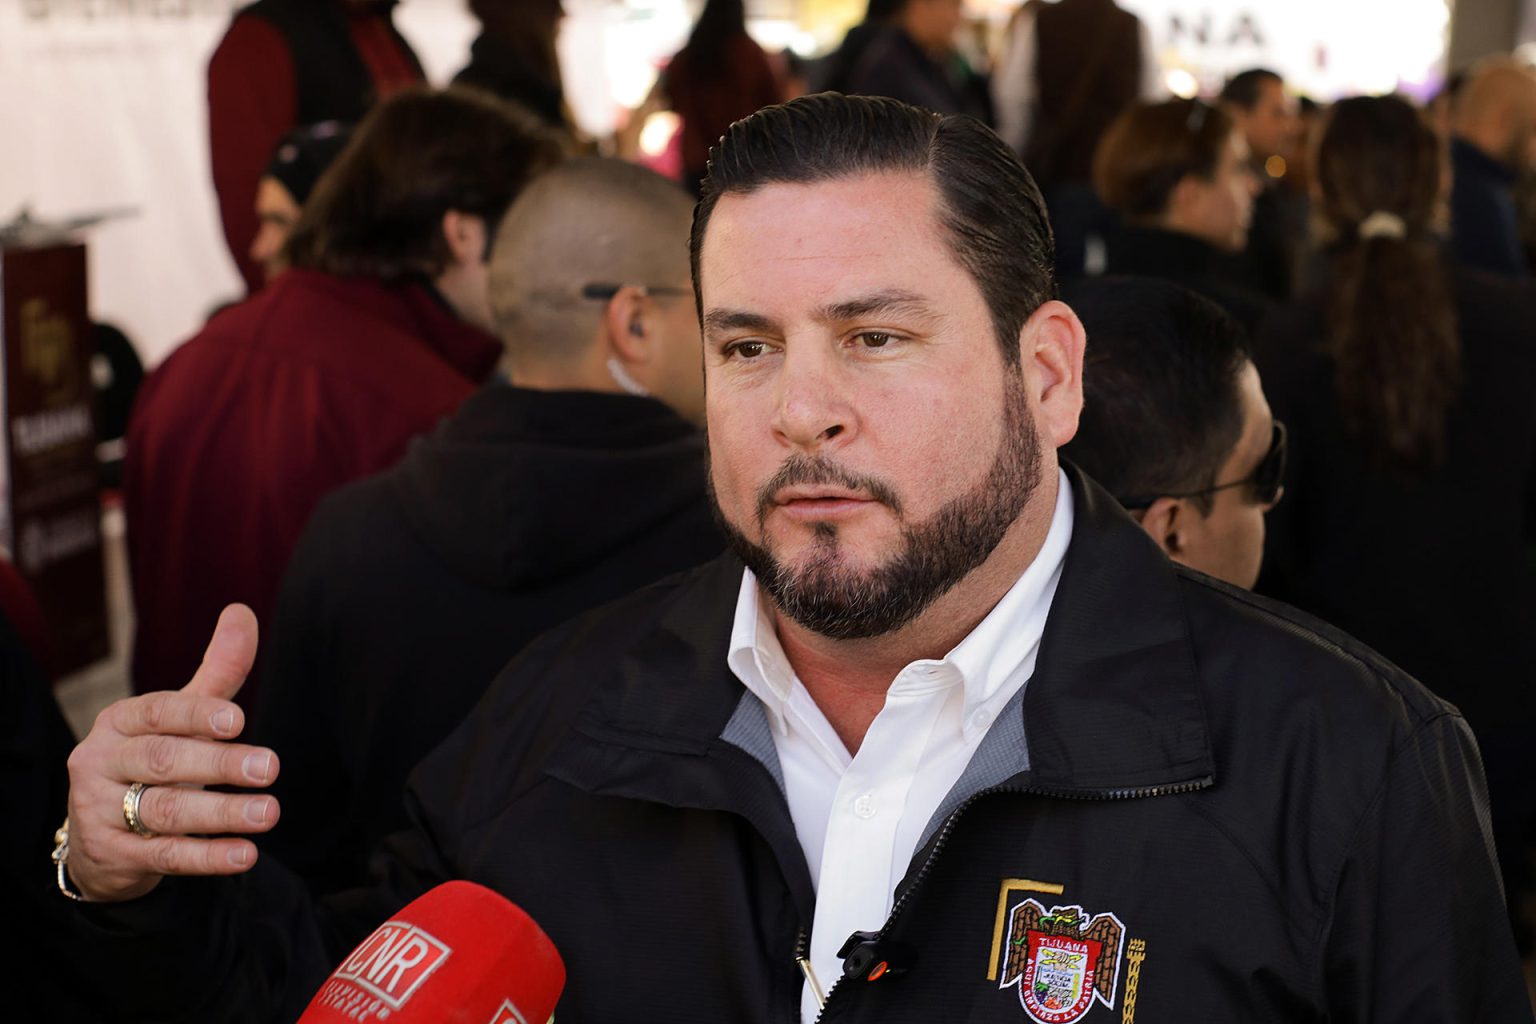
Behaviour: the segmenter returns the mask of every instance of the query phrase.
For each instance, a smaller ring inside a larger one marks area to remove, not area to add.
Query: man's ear
[[[443,216],[441,228],[452,262],[468,266],[487,263],[489,241],[485,220],[479,216],[449,209]]]
[[[1150,506],[1139,514],[1139,521],[1142,528],[1171,559],[1179,560],[1188,552],[1188,522],[1192,512],[1184,498],[1160,497]]]
[[[1020,333],[1020,357],[1026,381],[1037,409],[1037,421],[1047,443],[1052,447],[1060,447],[1072,439],[1076,432],[1083,403],[1082,369],[1086,340],[1085,329],[1074,311],[1063,302],[1052,300],[1041,305],[1026,322]]]
[[[614,354],[621,362],[631,366],[640,365],[651,361],[655,355],[649,320],[650,304],[643,288],[626,286],[619,289],[608,303],[604,313],[605,335]]]

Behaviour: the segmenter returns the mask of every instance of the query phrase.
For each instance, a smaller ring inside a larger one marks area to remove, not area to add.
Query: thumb
[[[232,604],[223,609],[199,668],[182,692],[192,694],[231,699],[243,685],[252,667],[257,649],[258,627],[254,613],[244,604]]]

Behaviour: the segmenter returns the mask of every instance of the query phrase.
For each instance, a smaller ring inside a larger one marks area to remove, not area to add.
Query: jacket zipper
[[[1215,782],[1209,775],[1186,782],[1155,786],[1093,790],[1073,790],[1023,786],[1001,786],[982,790],[966,799],[944,822],[917,874],[898,898],[874,940],[877,945],[885,940],[915,892],[923,885],[947,843],[957,821],[971,806],[984,797],[1001,794],[1014,794],[1082,801],[1107,801],[1146,798],[1184,794],[1207,788]],[[846,975],[840,975],[829,990],[816,1018],[816,1024],[822,1024],[838,992],[845,989]],[[796,948],[797,965],[809,956],[807,932],[802,928]]]
[[[827,995],[820,989],[820,981],[816,976],[809,960],[809,932],[803,925],[798,933],[794,949],[795,964],[800,970],[804,984],[809,985],[818,1005],[818,1015]],[[800,999],[795,1000],[796,1012],[796,1019],[798,1022]]]

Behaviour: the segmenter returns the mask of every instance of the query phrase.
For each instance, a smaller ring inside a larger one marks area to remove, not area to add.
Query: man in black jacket
[[[493,250],[490,284],[504,345],[503,378],[482,389],[392,470],[336,492],[316,509],[290,563],[271,630],[249,739],[273,748],[288,769],[272,790],[283,806],[283,820],[261,843],[320,892],[366,882],[367,854],[380,839],[408,824],[401,796],[410,768],[452,730],[508,660],[532,638],[574,615],[718,555],[724,546],[705,497],[704,435],[684,417],[703,419],[698,325],[690,303],[685,245],[692,200],[666,179],[629,163],[595,158],[569,162],[540,177],[510,209]]]
[[[278,810],[268,795],[195,794],[163,784],[202,780],[264,786],[277,772],[271,752],[239,743],[234,691],[251,661],[255,626],[240,608],[225,612],[203,668],[183,692],[116,704],[72,757],[70,878],[81,894],[79,960],[116,971],[119,1019],[290,1019],[348,945],[406,899],[451,876],[474,878],[520,901],[554,938],[569,968],[560,1021],[1090,1021],[1454,1021],[1531,1021],[1489,851],[1475,747],[1457,712],[1350,639],[1288,610],[1174,567],[1098,486],[1056,459],[1081,410],[1082,325],[1053,295],[1049,233],[1038,191],[1002,142],[968,119],[936,117],[890,101],[814,95],[737,122],[717,149],[694,226],[694,269],[704,334],[712,489],[737,554],[604,608],[531,644],[459,729],[414,772],[408,798],[415,827],[389,840],[372,889],[316,905],[278,865],[254,864],[248,840],[197,834],[261,831]],[[140,836],[123,822],[128,783],[150,783],[137,807]]]

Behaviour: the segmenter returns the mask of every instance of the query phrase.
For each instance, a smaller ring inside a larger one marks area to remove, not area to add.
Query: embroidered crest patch
[[[1086,1015],[1096,1002],[1114,1011],[1121,965],[1126,945],[1126,927],[1113,912],[1090,915],[1080,905],[1047,905],[1031,897],[1009,907],[1009,894],[1023,888],[1060,895],[1060,887],[1009,879],[1000,895],[998,920],[989,975],[1001,989],[1015,988],[1028,1017],[1039,1024],[1071,1024]],[[1131,973],[1136,974],[1144,957],[1144,943],[1136,941]],[[1132,985],[1127,986],[1124,1022],[1134,1020]]]

